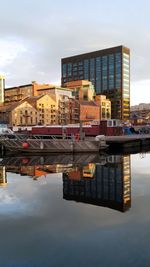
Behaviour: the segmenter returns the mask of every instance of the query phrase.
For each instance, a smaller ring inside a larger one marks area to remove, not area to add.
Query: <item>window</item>
[[[115,56],[115,62],[116,60],[115,64],[116,78],[116,87],[117,89],[121,89],[121,53],[116,53]]]
[[[65,78],[66,78],[66,64],[63,64],[62,69],[62,77]]]
[[[93,58],[91,59],[90,60],[90,80],[95,87],[95,59]]]
[[[72,63],[68,63],[68,67],[67,74],[68,72],[68,77],[71,77],[72,75]]]
[[[88,100],[88,97],[86,93],[84,93],[83,98],[83,100]]]
[[[103,56],[102,59],[102,91],[106,91],[108,89],[107,86],[107,79],[108,81],[107,76],[107,60],[108,60],[107,56]]]
[[[84,60],[84,78],[85,80],[89,80],[89,60],[85,59],[87,60]]]
[[[109,90],[114,89],[114,55],[112,54],[113,55],[109,55]]]
[[[96,89],[96,93],[101,93],[101,57],[97,57],[96,60],[96,87],[95,85]]]

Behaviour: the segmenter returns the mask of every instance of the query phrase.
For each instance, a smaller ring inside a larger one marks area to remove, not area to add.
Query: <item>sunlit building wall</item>
[[[4,94],[5,84],[5,80],[4,76],[0,75],[0,103],[3,103],[4,101]]]

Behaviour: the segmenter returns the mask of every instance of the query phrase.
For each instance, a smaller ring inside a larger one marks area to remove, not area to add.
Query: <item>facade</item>
[[[79,101],[80,107],[80,119],[78,120],[85,122],[89,122],[93,120],[98,120],[99,122],[100,118],[100,109],[99,105],[97,105],[95,101]]]
[[[79,80],[75,81],[67,82],[65,85],[66,87],[72,89],[73,91],[72,93],[74,97],[78,100],[84,100],[93,101],[95,97],[95,92],[94,87],[90,81],[84,80]]]
[[[1,76],[0,74],[0,104],[4,102],[4,94],[5,84],[5,80],[4,76]]]
[[[60,97],[58,96],[65,96],[72,97],[72,90],[70,90],[66,88],[59,87],[54,85],[52,85],[47,88],[40,88],[37,90],[37,94],[39,95],[48,94],[55,94],[57,99]]]
[[[111,119],[111,101],[108,99],[106,99],[106,96],[102,95],[96,95],[95,100],[97,104],[100,108],[100,120],[107,120]]]
[[[80,119],[80,104],[78,100],[74,99],[71,99],[70,97],[69,102],[69,124],[75,124],[79,123]]]
[[[57,124],[57,116],[56,103],[55,96],[45,95],[41,96],[33,97],[26,98],[26,99],[16,103],[10,105],[4,106],[0,108],[0,120],[4,121],[11,126],[23,126],[44,125],[48,125]]]
[[[5,122],[11,126],[27,126],[36,125],[38,121],[38,113],[36,109],[30,104],[26,101],[20,101],[20,102],[5,106],[4,105],[1,109],[0,107],[0,120],[4,121]]]
[[[62,73],[61,78],[62,86],[64,87],[66,83],[73,81],[80,80],[87,80],[91,81],[95,89],[96,95],[105,95],[109,98],[111,102],[111,106],[112,118],[117,119],[121,119],[125,121],[129,120],[130,108],[130,50],[122,45],[117,47],[111,48],[89,53],[74,56],[62,59],[61,63]]]
[[[71,123],[69,113],[70,115],[69,103],[72,98],[72,90],[66,88],[62,88],[54,85],[52,85],[48,87],[50,88],[40,88],[37,90],[37,94],[39,95],[43,94],[50,95],[50,96],[53,95],[55,96],[56,106],[57,114],[57,118],[56,122],[61,125],[65,125]]]
[[[7,88],[5,90],[4,96],[5,94],[4,101],[5,99],[5,104],[9,104],[23,100],[24,98],[33,96],[33,84],[28,84],[24,85],[15,87]]]
[[[48,89],[51,86],[48,84],[38,84],[37,82],[33,82],[30,84],[28,84],[15,87],[7,88],[6,88],[4,92],[4,96],[5,104],[8,104],[20,101],[26,98],[26,97],[30,97],[37,96],[39,95],[39,91],[38,90]],[[40,96],[42,94],[44,93],[40,93]]]
[[[62,96],[59,96],[59,98],[57,102],[58,108],[58,124],[61,125],[66,125],[70,123],[70,118],[69,114],[70,116],[69,101],[69,97],[64,95],[60,95]]]
[[[54,124],[54,125],[58,123],[57,120],[57,113],[58,111],[56,107],[56,99],[55,95],[42,95],[34,97],[28,99],[28,102],[33,105],[37,109],[39,116],[38,120],[38,124],[45,125],[50,125]]]

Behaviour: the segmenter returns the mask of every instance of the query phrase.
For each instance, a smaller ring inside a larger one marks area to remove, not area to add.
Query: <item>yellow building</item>
[[[42,95],[35,97],[30,98],[29,97],[28,102],[35,107],[37,111],[39,116],[38,117],[38,124],[46,125],[57,124],[57,117],[58,111],[57,106],[56,99],[55,95],[51,94],[51,95],[46,94],[48,95]]]
[[[63,88],[53,85],[52,85],[48,87],[50,88],[39,88],[37,91],[38,95],[44,94],[52,96],[52,95],[55,96],[56,106],[56,119],[55,121],[57,124],[64,125],[71,123],[70,116],[70,100],[72,100],[73,102],[74,97],[73,99],[72,92],[73,90],[67,88]]]
[[[97,104],[98,106],[99,104],[100,110],[100,120],[106,120],[111,119],[111,102],[108,98],[107,100],[105,95],[96,95],[95,100]]]
[[[36,109],[30,104],[25,100],[26,101],[21,101],[17,103],[14,103],[14,104],[1,107],[0,108],[0,120],[4,121],[5,122],[11,126],[20,126],[35,125],[38,121],[38,113]]]
[[[56,104],[56,100],[54,95],[40,95],[42,96],[32,97],[26,98],[26,99],[8,106],[4,106],[0,108],[0,119],[12,126],[31,126],[39,124],[44,125],[58,124],[57,123],[57,115]]]

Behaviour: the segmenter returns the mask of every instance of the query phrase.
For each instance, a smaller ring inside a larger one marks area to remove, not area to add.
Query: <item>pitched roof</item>
[[[35,108],[36,107],[32,105],[34,104],[28,102],[27,99],[28,98],[26,98],[22,100],[14,103],[12,104],[10,104],[6,106],[0,107],[0,112],[10,112],[11,111],[22,104],[22,103],[27,102]]]
[[[26,101],[34,107],[36,107],[36,103],[38,99],[39,99],[44,95],[42,95],[38,96],[28,97],[27,96]]]
[[[35,108],[36,104],[36,101],[43,97],[49,95],[47,96],[51,98],[55,101],[56,101],[56,97],[55,94],[42,94],[42,95],[30,97],[26,98],[27,102],[34,106]]]
[[[0,107],[0,112],[8,112],[14,109],[18,106],[24,102],[22,101],[17,102],[12,104],[10,104],[6,106]]]
[[[11,90],[20,88],[32,86],[32,82],[31,84],[26,84],[24,85],[11,87],[5,88],[5,90]]]

